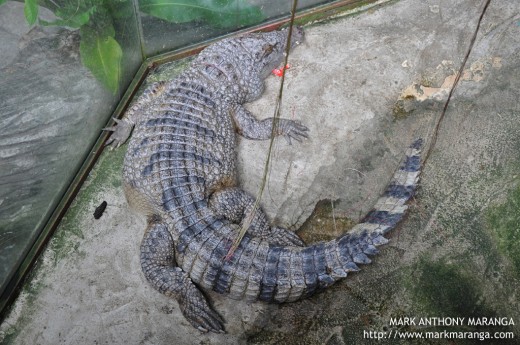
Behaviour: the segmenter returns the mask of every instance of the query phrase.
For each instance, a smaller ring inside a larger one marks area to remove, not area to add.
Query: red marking
[[[233,257],[235,249],[233,247],[232,249],[233,240],[232,242],[229,238],[228,240],[227,238],[225,246],[228,251],[224,258],[224,261],[230,261]]]
[[[273,70],[272,73],[279,77],[281,77],[283,74],[285,69],[286,70],[290,68],[290,65],[288,64],[284,67],[278,68]]]
[[[230,250],[224,258],[224,261],[229,261],[233,258],[234,252]]]

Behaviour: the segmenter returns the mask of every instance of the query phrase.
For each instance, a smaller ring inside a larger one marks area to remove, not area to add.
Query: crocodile
[[[376,247],[388,243],[384,235],[399,222],[416,188],[420,169],[421,140],[416,140],[406,152],[406,157],[387,188],[374,207],[361,222],[348,232],[334,240],[306,245],[294,231],[271,225],[263,211],[255,206],[255,198],[238,186],[236,149],[238,134],[249,139],[266,140],[278,135],[299,141],[308,137],[308,128],[299,122],[283,118],[258,120],[243,105],[262,96],[265,79],[273,69],[282,63],[287,43],[292,48],[302,42],[304,35],[302,27],[295,27],[290,40],[287,29],[263,33],[251,33],[222,40],[205,48],[184,72],[174,79],[155,83],[148,87],[115,125],[106,129],[113,132],[106,144],[119,147],[130,137],[123,166],[123,187],[129,206],[147,216],[147,225],[140,249],[140,262],[145,277],[156,290],[177,300],[184,317],[197,329],[204,332],[225,332],[223,319],[211,306],[202,290],[206,289],[227,295],[231,298],[278,303],[295,301],[311,296],[359,269],[358,265],[371,263],[369,256],[379,253]],[[231,257],[227,256],[230,246],[243,226],[248,230]]]

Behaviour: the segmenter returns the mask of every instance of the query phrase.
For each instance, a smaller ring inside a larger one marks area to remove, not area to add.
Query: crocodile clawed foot
[[[180,302],[183,314],[193,327],[204,333],[208,332],[221,333],[225,333],[224,326],[223,327],[224,321],[220,315],[210,307],[200,291],[192,289],[186,299],[184,299],[185,303]]]
[[[105,142],[105,146],[110,146],[113,148],[117,148],[126,142],[131,133],[133,126],[133,124],[125,120],[120,120],[116,118],[113,118],[116,124],[116,125],[109,127],[103,128],[104,131],[109,131],[113,132],[109,139]]]
[[[304,125],[296,121],[285,119],[280,119],[279,128],[280,134],[284,136],[284,137],[290,146],[292,144],[291,140],[293,139],[299,142],[309,137],[308,133],[309,129]]]
[[[304,247],[305,243],[297,234],[289,230],[282,228],[276,227],[272,227],[269,236],[265,238],[270,244],[282,246],[295,246]]]

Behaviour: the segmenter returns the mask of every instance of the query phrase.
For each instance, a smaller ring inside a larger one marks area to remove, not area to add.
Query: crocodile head
[[[289,29],[262,33],[250,33],[239,37],[234,40],[240,52],[236,61],[238,70],[240,70],[240,82],[244,97],[243,99],[248,102],[256,99],[262,94],[264,86],[263,81],[275,68],[280,67],[284,60],[288,38]],[[294,27],[292,31],[292,36],[290,42],[292,48],[302,42],[304,37],[304,33],[302,27]]]
[[[255,61],[254,64],[259,70],[261,77],[266,78],[272,70],[280,66],[284,61],[288,38],[289,29],[283,29],[283,30],[260,34],[252,37],[252,42],[248,47]],[[302,43],[304,36],[303,27],[297,26],[292,29],[292,36],[290,42],[292,48]]]
[[[262,94],[264,86],[263,81],[272,71],[284,62],[289,30],[284,28],[283,30],[261,33],[250,33],[220,41],[215,44],[209,46],[201,52],[195,62],[195,66],[210,79],[217,80],[223,92],[240,102],[248,102],[256,99]],[[304,34],[302,27],[294,27],[292,31],[291,48],[303,42]]]

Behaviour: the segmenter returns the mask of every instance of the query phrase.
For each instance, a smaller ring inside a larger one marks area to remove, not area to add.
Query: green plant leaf
[[[95,6],[82,13],[78,13],[66,18],[57,13],[56,14],[63,18],[50,22],[45,21],[40,19],[39,23],[44,26],[65,26],[73,28],[79,28],[84,25],[88,23],[92,14],[95,10]]]
[[[96,78],[100,81],[114,94],[118,91],[121,74],[121,70],[122,50],[119,44],[112,35],[106,35],[107,31],[111,33],[111,30],[104,30],[105,35],[101,35],[93,29],[87,26],[80,28],[81,32],[80,53],[83,64],[89,69]]]
[[[197,3],[199,1],[189,0],[143,0],[139,2],[141,11],[161,19],[176,23],[183,23],[201,19],[201,10]]]
[[[265,17],[260,7],[247,4],[242,1],[235,0],[230,2],[225,6],[221,7],[220,11],[213,12],[205,18],[208,22],[210,24],[216,27],[225,28],[236,26],[240,27],[260,23]]]
[[[25,0],[24,9],[25,18],[29,24],[30,25],[34,25],[36,22],[38,15],[38,7],[37,0]]]
[[[6,0],[0,0],[0,5],[1,5],[6,2],[8,1]]]
[[[122,1],[107,1],[106,6],[107,9],[111,15],[113,19],[117,19],[134,20],[135,16],[135,10],[131,1],[120,0]]]
[[[140,5],[141,11],[159,18],[176,23],[183,23],[198,20],[204,20],[214,26],[224,28],[247,25],[259,22],[265,17],[259,7],[253,6],[242,0],[141,0]]]

